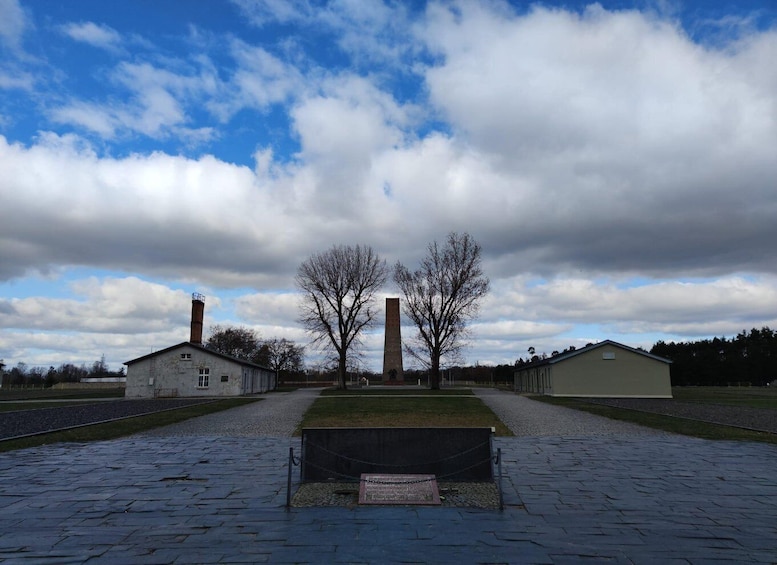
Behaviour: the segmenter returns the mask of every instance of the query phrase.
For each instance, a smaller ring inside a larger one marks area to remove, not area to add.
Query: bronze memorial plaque
[[[439,491],[435,475],[413,474],[362,474],[359,493],[359,504],[388,505],[440,505]]]

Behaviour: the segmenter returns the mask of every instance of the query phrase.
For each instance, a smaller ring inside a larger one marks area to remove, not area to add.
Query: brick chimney
[[[191,321],[190,342],[198,345],[202,345],[203,324],[204,310],[204,295],[197,293],[192,293],[192,308]]]

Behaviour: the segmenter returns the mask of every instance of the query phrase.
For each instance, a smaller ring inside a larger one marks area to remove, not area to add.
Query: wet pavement
[[[9,563],[193,564],[198,563],[563,563],[777,563],[777,446],[745,442],[717,442],[624,427],[619,434],[610,421],[601,423],[524,398],[505,399],[499,409],[521,413],[514,425],[528,430],[542,422],[543,434],[493,440],[503,457],[504,511],[441,507],[366,507],[286,508],[289,447],[299,454],[299,438],[216,434],[217,422],[211,419],[199,435],[184,435],[172,425],[169,434],[149,435],[85,444],[58,444],[0,454],[0,562]],[[293,492],[298,482],[299,467],[293,466]],[[230,430],[236,413],[224,416]],[[555,421],[559,435],[548,433]],[[260,417],[250,420],[259,429]]]
[[[291,438],[189,437],[154,438],[138,437],[86,444],[60,444],[0,454],[0,558],[8,563],[528,563],[606,562],[621,563],[772,563],[777,561],[777,483],[774,479],[777,448],[764,444],[708,441],[677,436],[615,438],[497,438],[494,445],[502,450],[506,509],[502,512],[459,508],[379,507],[285,509],[289,446],[299,452],[299,441]]]

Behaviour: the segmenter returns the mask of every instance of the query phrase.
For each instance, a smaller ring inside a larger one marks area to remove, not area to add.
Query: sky
[[[503,1],[273,0],[132,0],[0,0],[0,357],[8,367],[92,363],[103,356],[114,371],[124,362],[188,339],[192,292],[205,294],[205,335],[214,324],[246,326],[265,338],[286,338],[306,346],[310,340],[299,324],[294,275],[303,260],[334,245],[369,245],[388,262],[416,266],[432,240],[442,242],[449,232],[467,232],[480,242],[491,289],[471,330],[463,362],[483,365],[512,363],[533,347],[539,354],[608,339],[648,349],[657,341],[688,341],[777,325],[777,6],[772,0]],[[382,370],[383,318],[363,339],[361,369]],[[322,357],[309,349],[307,365],[316,369]],[[390,283],[378,299],[399,295]]]

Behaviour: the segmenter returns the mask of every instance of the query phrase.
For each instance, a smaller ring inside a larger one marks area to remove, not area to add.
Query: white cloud
[[[66,299],[35,297],[20,299],[0,300],[0,327],[19,329],[43,329],[51,331],[126,334],[146,333],[163,331],[172,325],[186,327],[188,313],[186,307],[188,296],[185,292],[172,290],[164,285],[150,283],[134,277],[120,279],[112,278],[101,280],[94,277],[74,283],[72,290],[80,299]]]
[[[769,218],[777,207],[768,179],[777,173],[773,150],[777,143],[774,67],[766,62],[777,55],[777,33],[767,30],[724,51],[693,44],[676,25],[634,11],[608,12],[595,5],[580,15],[537,7],[524,16],[509,16],[480,4],[463,3],[454,8],[432,5],[424,38],[443,60],[426,71],[431,100],[445,113],[459,141],[473,146],[504,184],[512,185],[515,202],[495,217],[491,233],[483,235],[488,245],[514,246],[517,261],[535,270],[577,268],[665,273],[681,267],[690,275],[769,267],[754,258],[773,256],[763,243],[777,235]],[[463,186],[465,192],[481,195],[492,191],[473,181]]]
[[[18,0],[0,0],[0,41],[4,44],[12,51],[19,53],[22,48],[22,38],[28,26],[28,22],[25,13]]]
[[[314,9],[307,0],[231,0],[249,19],[252,24],[256,26],[261,27],[269,23],[280,23],[284,24],[302,21],[310,17]]]
[[[728,334],[757,325],[777,321],[777,279],[773,276],[750,278],[732,276],[706,281],[660,281],[637,284],[631,281],[598,281],[591,278],[561,278],[537,282],[525,277],[500,281],[486,302],[483,313],[486,319],[522,320],[572,325],[577,324],[596,324],[620,333],[661,333],[673,335],[709,335],[725,327]]]
[[[51,110],[50,115],[55,122],[75,125],[96,133],[107,140],[126,132],[137,132],[152,138],[163,139],[178,135],[188,143],[192,142],[192,134],[206,140],[212,137],[213,131],[211,127],[191,128],[187,126],[190,120],[187,111],[187,106],[207,94],[212,94],[215,87],[211,69],[202,67],[201,72],[184,75],[143,63],[124,63],[118,65],[111,75],[111,81],[128,95],[127,101],[86,102],[78,100]]]
[[[306,34],[338,47],[338,54],[348,59],[353,68],[368,69],[372,75],[385,75],[388,70],[411,74],[415,72],[412,56],[418,56],[424,49],[412,40],[413,20],[410,13],[414,7],[401,3],[378,0],[336,0],[315,6],[306,0],[283,1],[245,0],[233,0],[234,4],[248,17],[250,23],[258,27],[264,27],[274,23],[297,25],[304,29]],[[285,43],[297,53],[304,51],[308,39],[293,38]],[[315,61],[319,54],[310,52],[306,56]],[[375,72],[374,64],[380,65],[383,70]]]
[[[307,87],[305,79],[299,70],[274,56],[263,48],[251,45],[235,38],[231,43],[230,52],[237,66],[227,80],[222,82],[214,81],[214,89],[218,93],[206,103],[208,109],[222,121],[230,120],[238,111],[249,108],[265,112],[274,104],[285,103],[304,92]]]
[[[120,363],[161,348],[189,339],[190,297],[188,293],[132,277],[91,278],[74,281],[70,288],[75,298],[56,298],[34,297],[14,299],[0,299],[0,326],[6,329],[0,337],[0,351],[8,352],[8,358],[24,359],[30,366],[89,363],[98,360],[104,353],[111,368],[118,369]],[[219,299],[211,298],[208,303],[213,307],[218,307]]]
[[[54,122],[94,132],[105,145],[92,147],[78,136],[46,132],[27,144],[0,139],[0,279],[79,265],[213,287],[215,295],[234,287],[257,290],[234,300],[237,322],[284,336],[299,336],[291,280],[299,262],[335,243],[368,243],[389,260],[415,264],[429,242],[453,230],[470,232],[483,246],[486,271],[495,286],[474,329],[480,361],[515,360],[531,344],[548,352],[589,340],[581,326],[633,336],[725,334],[776,320],[777,194],[777,161],[777,31],[749,31],[724,44],[694,42],[665,12],[607,11],[595,4],[581,13],[535,7],[520,15],[504,2],[430,3],[425,18],[410,21],[404,7],[335,1],[316,11],[308,3],[236,2],[261,27],[277,22],[323,26],[319,34],[337,42],[337,68],[318,68],[297,34],[274,43],[239,37],[210,37],[209,46],[180,57],[138,55],[105,73],[107,88],[98,96],[63,95],[69,102],[46,104]],[[140,315],[112,309],[107,281],[96,281],[99,290],[78,289],[88,298],[65,302],[31,298],[5,300],[0,312],[34,340],[47,341],[44,327],[65,328],[84,310],[90,314],[79,328],[90,335],[138,325]],[[120,143],[134,137],[196,146],[218,138],[230,145],[230,135],[246,123],[275,130],[243,151],[255,155],[255,167],[237,166],[207,152],[188,158]],[[68,29],[82,40],[105,46],[120,44],[113,28],[94,24]],[[394,75],[396,61],[409,61],[401,79],[416,71],[423,80],[420,96]],[[32,88],[35,78],[0,71],[0,86]],[[299,151],[284,155],[273,133],[286,126]],[[367,356],[379,366],[380,334],[366,336]],[[6,24],[5,37],[20,43],[25,24]],[[48,312],[53,314],[24,326],[17,312]],[[165,317],[150,317],[149,335],[162,335]]]
[[[106,140],[115,137],[116,131],[120,126],[122,121],[119,116],[118,113],[107,107],[80,101],[75,101],[69,105],[55,109],[51,112],[51,116],[54,121],[60,123],[77,125],[97,134]]]
[[[82,22],[78,23],[70,23],[62,26],[62,32],[75,41],[86,43],[95,47],[109,51],[114,53],[120,51],[122,40],[121,35],[114,29],[106,25],[102,25],[91,22]]]
[[[30,91],[32,90],[35,84],[35,77],[29,73],[23,72],[13,72],[0,70],[0,89],[7,89],[5,90],[16,89]]]
[[[235,282],[260,284],[277,275],[278,265],[285,265],[295,244],[285,239],[282,218],[267,191],[257,189],[251,169],[227,164],[208,156],[193,160],[161,154],[135,155],[122,159],[98,158],[88,146],[79,145],[78,138],[48,135],[42,140],[46,143],[28,148],[9,144],[0,137],[0,189],[5,196],[1,230],[3,274],[7,277],[49,265],[97,265],[137,272],[158,271],[174,277],[195,277],[205,281]],[[45,232],[38,229],[39,225],[47,225]]]
[[[235,299],[235,308],[238,318],[253,324],[265,326],[285,326],[292,325],[299,314],[299,304],[300,296],[294,292],[270,292],[245,295]]]

